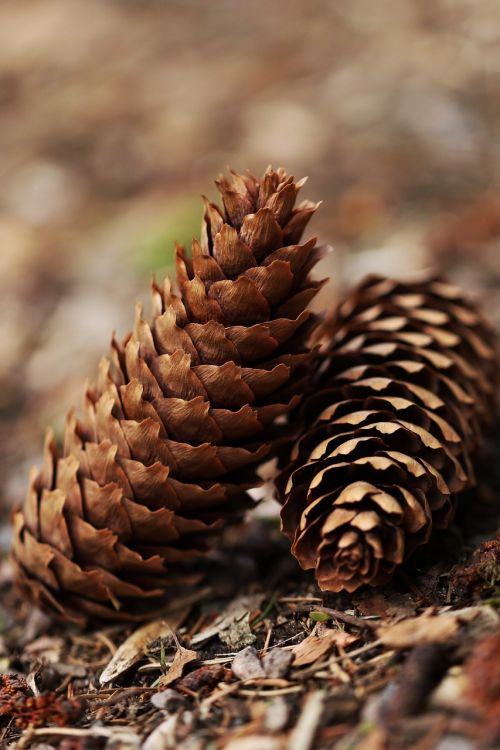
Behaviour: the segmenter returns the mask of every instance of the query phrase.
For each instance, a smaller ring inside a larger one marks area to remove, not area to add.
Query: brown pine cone
[[[300,246],[300,236],[317,206],[307,202],[294,206],[301,184],[283,171],[268,169],[262,179],[234,174],[231,181],[217,180],[225,208],[206,202],[200,242],[194,240],[190,260],[181,248],[176,249],[180,297],[172,293],[168,279],[163,289],[153,284],[153,322],[148,325],[138,307],[134,332],[120,344],[113,340],[110,361],[102,361],[96,383],[86,391],[82,421],[69,413],[61,457],[49,433],[43,470],[33,473],[24,507],[14,514],[13,558],[19,579],[29,597],[64,618],[82,625],[89,617],[130,620],[150,615],[201,575],[192,570],[193,561],[209,549],[225,521],[239,518],[246,504],[244,489],[256,485],[255,466],[271,453],[272,424],[296,404],[311,369],[311,353],[305,344],[315,320],[306,307],[320,285],[310,280],[308,273],[322,253],[313,239]]]
[[[387,581],[396,567],[429,538],[432,529],[450,525],[458,493],[475,482],[471,461],[495,407],[496,358],[493,332],[473,304],[465,300],[458,289],[437,278],[406,284],[372,275],[360,284],[339,307],[322,332],[327,348],[312,395],[301,409],[306,427],[293,449],[290,465],[277,482],[283,496],[282,527],[292,543],[292,551],[304,569],[314,568],[320,588],[331,591],[353,591],[363,584],[378,585]]]

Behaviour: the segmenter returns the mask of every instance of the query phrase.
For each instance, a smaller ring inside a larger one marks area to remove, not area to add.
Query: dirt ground
[[[80,632],[54,623],[18,599],[5,570],[2,587],[3,638],[0,642],[0,670],[9,674],[0,688],[0,727],[1,747],[51,749],[124,748],[202,750],[326,750],[330,748],[370,750],[468,750],[497,747],[500,741],[498,660],[500,653],[500,539],[463,542],[455,529],[440,540],[436,548],[401,571],[390,586],[348,595],[321,595],[310,577],[300,573],[275,527],[261,522],[239,531],[237,547],[228,546],[211,564],[210,587],[141,629],[118,626]]]
[[[228,165],[261,173],[270,161],[299,176],[308,173],[307,198],[324,202],[310,230],[335,248],[318,272],[331,278],[317,302],[319,309],[333,303],[345,287],[370,271],[399,275],[435,265],[480,298],[488,314],[500,327],[500,88],[500,9],[496,0],[401,0],[333,2],[198,0],[7,0],[0,4],[0,548],[4,561],[0,573],[0,672],[23,675],[0,690],[0,746],[84,748],[140,747],[191,750],[274,750],[410,748],[448,750],[499,746],[500,686],[491,669],[500,652],[498,613],[500,560],[494,511],[465,540],[454,529],[437,556],[416,560],[391,587],[348,597],[322,597],[309,577],[299,573],[277,531],[277,506],[268,501],[235,550],[220,551],[210,591],[171,618],[179,643],[159,624],[137,644],[127,642],[131,629],[113,628],[80,634],[54,624],[16,599],[7,559],[10,508],[23,500],[29,467],[40,460],[44,426],[51,422],[59,435],[67,408],[79,402],[85,378],[93,373],[114,328],[122,335],[132,324],[135,298],[147,299],[151,272],[160,277],[171,268],[173,240],[186,244],[199,230],[202,192],[215,197],[213,178]],[[8,696],[31,697],[55,691],[52,707],[30,706],[41,717],[38,729],[26,729],[26,715],[1,714]],[[468,499],[471,508],[494,505],[498,495],[491,467],[498,462],[494,441],[485,463],[479,494]],[[132,662],[103,684],[100,680],[116,649],[123,643]],[[245,588],[235,591],[229,569],[237,558]],[[306,639],[316,661],[293,651]],[[218,632],[206,639],[200,634],[219,619]],[[274,577],[266,577],[272,540]],[[400,622],[409,622],[407,633],[392,630]],[[172,680],[172,663],[183,670]]]

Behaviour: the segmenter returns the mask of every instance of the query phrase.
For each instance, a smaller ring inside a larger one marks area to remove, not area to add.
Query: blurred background
[[[60,433],[68,406],[79,403],[85,376],[91,376],[114,328],[122,336],[132,324],[135,298],[147,299],[151,272],[161,276],[171,267],[173,240],[186,244],[199,230],[202,192],[216,198],[213,179],[227,165],[261,174],[269,163],[311,178],[302,196],[324,202],[310,230],[335,247],[319,273],[333,277],[318,304],[331,304],[344,287],[370,271],[402,275],[420,267],[439,266],[482,298],[490,314],[500,323],[500,195],[498,185],[500,162],[500,3],[496,0],[273,0],[62,0],[2,0],[0,7],[0,489],[3,514],[24,495],[28,467],[39,459],[44,427],[50,421]],[[3,525],[2,546],[9,533]]]

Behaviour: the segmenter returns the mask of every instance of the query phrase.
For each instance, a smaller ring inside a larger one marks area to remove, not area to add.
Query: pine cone
[[[291,463],[278,482],[283,492],[282,527],[293,544],[292,551],[304,569],[314,568],[320,588],[331,591],[353,591],[363,584],[378,585],[387,581],[396,567],[429,538],[432,530],[450,525],[458,493],[475,482],[471,461],[494,411],[496,370],[494,335],[473,304],[464,300],[459,290],[436,278],[406,284],[373,276],[361,283],[339,308],[322,333],[329,346],[311,396],[302,408],[307,427],[293,449]]]
[[[216,182],[223,198],[224,210],[206,201],[201,241],[193,240],[191,260],[177,248],[177,267],[180,297],[173,293],[167,280],[163,289],[153,284],[154,315],[149,325],[138,306],[134,332],[121,344],[112,340],[111,360],[102,360],[96,383],[85,392],[83,420],[69,413],[61,457],[49,432],[42,471],[33,473],[24,507],[14,514],[13,558],[19,580],[30,597],[64,618],[82,625],[89,617],[130,620],[151,614],[200,576],[192,570],[192,563],[214,544],[214,535],[227,521],[239,518],[246,505],[244,490],[257,484],[255,466],[271,453],[272,424],[296,404],[311,369],[311,353],[305,344],[315,320],[306,307],[320,285],[310,280],[308,273],[322,253],[313,239],[300,246],[300,236],[317,206],[306,201],[294,209],[295,198],[302,185],[282,170],[268,170],[262,179],[234,174],[231,182],[222,177]]]

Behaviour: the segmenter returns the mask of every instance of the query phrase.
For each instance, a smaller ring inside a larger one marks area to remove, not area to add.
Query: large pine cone
[[[64,618],[82,624],[90,617],[109,619],[138,619],[157,610],[182,587],[196,580],[191,563],[213,544],[213,535],[227,520],[238,518],[245,506],[243,489],[256,485],[255,467],[271,450],[271,425],[295,405],[312,366],[306,342],[315,319],[306,308],[319,287],[308,275],[321,252],[313,239],[300,246],[301,235],[316,206],[307,202],[293,208],[301,184],[285,173],[269,169],[262,179],[234,174],[232,181],[217,180],[225,209],[206,202],[200,242],[193,240],[192,259],[187,259],[182,248],[176,249],[180,297],[171,292],[168,280],[163,289],[153,284],[154,316],[149,325],[138,308],[135,329],[121,345],[112,341],[111,361],[102,361],[96,383],[86,391],[83,420],[69,414],[60,458],[49,434],[42,472],[33,472],[24,508],[14,514],[13,558],[19,579],[29,597]]]
[[[465,300],[458,289],[436,278],[417,283],[402,283],[373,276],[361,283],[338,309],[323,331],[328,348],[313,393],[302,409],[306,428],[293,450],[291,464],[280,479],[283,494],[282,523],[285,534],[293,541],[292,551],[304,569],[314,568],[320,588],[331,591],[353,591],[363,584],[377,585],[388,581],[395,568],[428,539],[433,529],[450,525],[458,493],[474,483],[472,459],[494,410],[496,371],[495,347],[493,332],[473,305]]]

